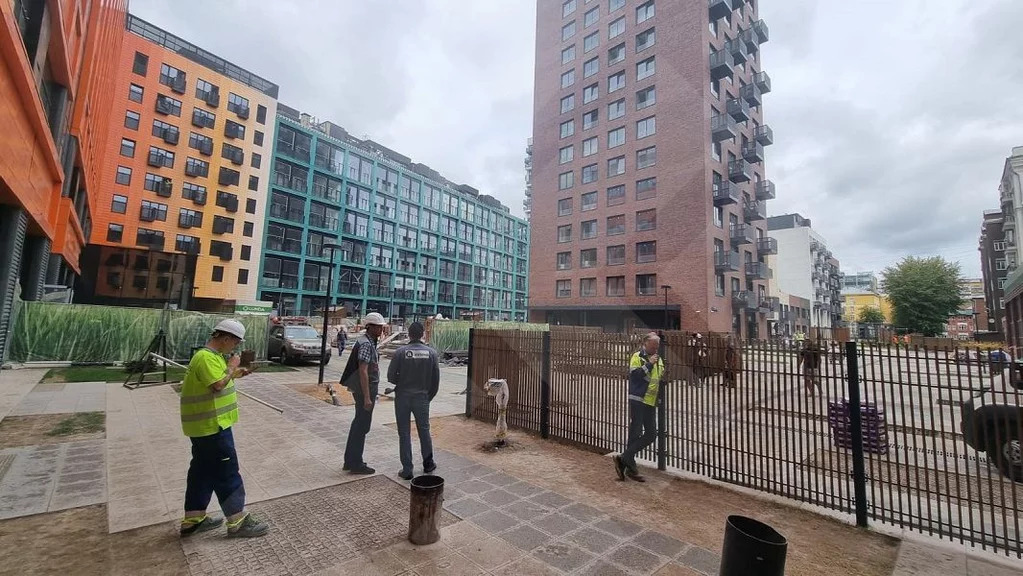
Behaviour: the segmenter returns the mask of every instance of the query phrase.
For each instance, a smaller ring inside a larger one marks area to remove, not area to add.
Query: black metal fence
[[[1023,558],[1020,527],[1023,512],[1023,468],[1019,447],[1023,436],[1023,399],[1012,362],[982,360],[955,350],[820,341],[808,350],[762,341],[735,344],[731,354],[724,336],[708,335],[701,343],[685,332],[663,332],[661,353],[667,368],[659,404],[659,442],[639,456],[664,469],[670,467],[855,515],[858,523],[865,526],[869,519]],[[546,332],[475,330],[471,331],[467,415],[492,423],[498,414],[493,402],[481,390],[488,378],[505,378],[509,384],[508,425],[602,453],[621,451],[626,439],[628,417],[627,382],[629,356],[640,348],[643,334],[611,334],[561,328]]]

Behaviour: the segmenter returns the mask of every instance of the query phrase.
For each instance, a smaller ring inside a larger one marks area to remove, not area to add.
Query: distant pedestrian
[[[245,510],[245,492],[235,447],[232,429],[239,417],[234,379],[249,375],[250,369],[240,367],[240,356],[232,354],[245,337],[245,327],[236,320],[224,320],[217,324],[208,342],[192,356],[181,387],[180,398],[181,423],[183,432],[190,440],[192,457],[187,474],[184,508],[185,514],[180,526],[180,536],[186,536],[215,529],[224,523],[224,518],[216,518],[206,515],[212,495],[216,495],[227,521],[227,536],[232,537],[256,537],[265,535],[269,530],[268,524],[253,519]],[[232,355],[225,361],[225,355]]]
[[[821,361],[821,351],[816,342],[812,338],[805,341],[804,347],[799,353],[798,364],[802,369],[804,384],[807,393],[810,397],[814,397],[814,387],[817,391],[821,391],[821,385],[819,381],[819,376]]]
[[[688,363],[690,367],[689,374],[691,383],[697,386],[701,386],[706,375],[709,356],[709,350],[706,341],[701,333],[697,333],[689,340],[688,351]]]
[[[736,388],[738,375],[741,371],[741,357],[733,336],[729,334],[727,339],[724,357],[723,384],[725,387]]]
[[[423,470],[427,475],[436,470],[430,433],[429,412],[430,403],[439,391],[440,373],[438,356],[434,349],[421,342],[425,331],[422,323],[414,322],[408,327],[409,344],[401,347],[395,352],[388,368],[387,381],[394,384],[396,424],[399,438],[399,454],[402,468],[398,475],[405,480],[413,479],[413,461],[411,437],[411,417],[415,418],[423,462]]]
[[[330,324],[327,329],[327,345],[332,348],[336,345],[337,340],[339,331],[336,325]]]
[[[347,341],[347,327],[343,323],[338,326],[338,333],[336,343],[338,350],[339,358],[344,351],[346,347]]]
[[[355,404],[355,415],[352,421],[346,445],[342,470],[348,471],[352,474],[365,475],[374,474],[375,470],[363,461],[366,436],[371,429],[373,409],[379,392],[379,357],[376,345],[386,323],[379,313],[373,312],[366,315],[364,320],[365,334],[357,340],[342,375],[341,384],[349,389],[353,396]]]
[[[625,480],[626,476],[635,481],[645,482],[644,478],[639,474],[635,458],[637,454],[654,442],[657,436],[656,423],[656,409],[660,384],[664,373],[664,365],[657,352],[659,348],[660,340],[656,334],[650,332],[644,339],[642,348],[630,357],[628,382],[629,422],[627,445],[621,455],[613,457],[616,472],[619,480]]]

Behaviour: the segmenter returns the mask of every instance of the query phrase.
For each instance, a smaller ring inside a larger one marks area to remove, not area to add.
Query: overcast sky
[[[1023,117],[1019,95],[1023,93],[1023,2],[1015,0],[761,0],[761,15],[769,25],[771,38],[763,48],[763,68],[772,76],[773,92],[765,97],[765,120],[775,131],[775,144],[767,149],[767,175],[777,183],[778,200],[768,204],[771,215],[795,211],[811,219],[848,272],[879,270],[906,255],[939,255],[962,262],[964,274],[980,276],[977,242],[983,209],[998,208],[997,188],[1004,162],[1013,145],[1023,145]],[[518,215],[522,213],[524,147],[531,131],[535,6],[534,0],[132,0],[130,11],[282,86],[279,101],[379,142],[432,167],[453,181],[470,184],[500,199]]]

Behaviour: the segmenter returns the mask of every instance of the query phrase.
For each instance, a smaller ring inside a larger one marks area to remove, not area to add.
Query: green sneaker
[[[264,522],[261,522],[253,518],[251,514],[247,514],[244,518],[236,523],[229,523],[227,536],[230,538],[251,538],[264,536],[269,532],[269,525]]]
[[[220,517],[214,518],[207,515],[200,519],[195,519],[187,518],[182,521],[180,529],[180,536],[185,537],[196,533],[205,532],[219,527],[224,523],[224,519]]]

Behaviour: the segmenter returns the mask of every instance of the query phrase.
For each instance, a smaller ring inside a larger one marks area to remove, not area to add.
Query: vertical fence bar
[[[465,395],[465,415],[468,419],[472,417],[473,372],[474,338],[475,329],[470,328],[469,331],[466,384]]]
[[[666,470],[666,454],[667,450],[666,433],[667,406],[666,405],[666,383],[664,379],[665,374],[662,371],[662,378],[658,388],[657,411],[657,464],[658,470],[662,471]],[[659,349],[658,354],[660,361],[666,363],[666,345],[664,331],[659,331]]]
[[[857,347],[855,342],[846,342],[846,349],[848,372],[848,380],[850,427],[852,447],[856,518],[858,527],[867,527],[867,511],[866,478],[864,458],[859,372],[857,357]]]
[[[540,430],[542,438],[547,439],[550,433],[550,409],[551,389],[550,384],[551,362],[551,332],[548,331],[543,333],[542,347],[541,368],[540,411]]]

